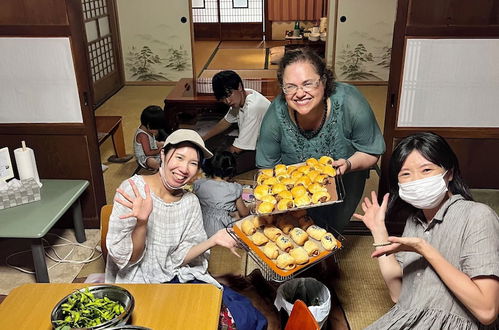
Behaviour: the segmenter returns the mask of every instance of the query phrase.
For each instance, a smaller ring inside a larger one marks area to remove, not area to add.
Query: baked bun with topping
[[[293,269],[296,267],[296,263],[293,257],[287,253],[283,253],[277,257],[276,262],[277,267],[284,270],[288,270],[288,271]]]
[[[277,258],[279,254],[279,249],[275,243],[273,242],[267,242],[263,248],[264,255],[265,254],[269,259],[273,259],[272,260]]]
[[[308,227],[306,231],[309,236],[319,241],[323,238],[322,237],[328,232],[325,229],[320,227],[316,225],[312,225]]]
[[[303,229],[296,227],[291,230],[290,235],[294,242],[301,246],[308,240],[308,235]]]

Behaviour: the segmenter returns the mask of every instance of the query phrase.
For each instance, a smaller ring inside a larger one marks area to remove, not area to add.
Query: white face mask
[[[399,183],[399,195],[401,199],[419,209],[431,209],[437,207],[443,200],[448,190],[445,180],[443,178],[447,172],[426,178],[404,183]]]

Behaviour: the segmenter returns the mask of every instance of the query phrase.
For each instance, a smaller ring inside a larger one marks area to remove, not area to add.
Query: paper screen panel
[[[398,127],[499,127],[499,113],[498,109],[499,99],[499,39],[407,39],[398,118]]]
[[[82,123],[82,117],[74,66],[69,38],[0,38],[0,81],[4,82],[0,91],[0,123]]]

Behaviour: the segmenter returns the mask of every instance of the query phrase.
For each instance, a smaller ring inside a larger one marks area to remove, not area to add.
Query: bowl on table
[[[320,37],[320,33],[310,33],[309,37],[307,38],[311,41],[318,41]]]
[[[77,292],[83,293],[87,290],[97,299],[102,299],[106,297],[110,300],[120,303],[123,308],[121,312],[111,319],[94,326],[87,327],[84,329],[106,329],[113,327],[124,326],[132,314],[135,304],[134,298],[129,291],[119,286],[103,284],[103,285],[90,286],[75,291],[65,297],[58,302],[52,311],[51,316],[51,321],[54,328],[56,328],[60,325],[56,322],[59,320],[64,320],[66,316],[63,311],[64,307],[68,304],[70,298]]]

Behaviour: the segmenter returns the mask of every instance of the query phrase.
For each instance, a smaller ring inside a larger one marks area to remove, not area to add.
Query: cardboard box
[[[41,198],[40,188],[34,178],[29,178],[31,179],[21,180],[22,186],[14,188],[10,188],[6,190],[0,191],[0,209],[4,209],[40,200]]]

